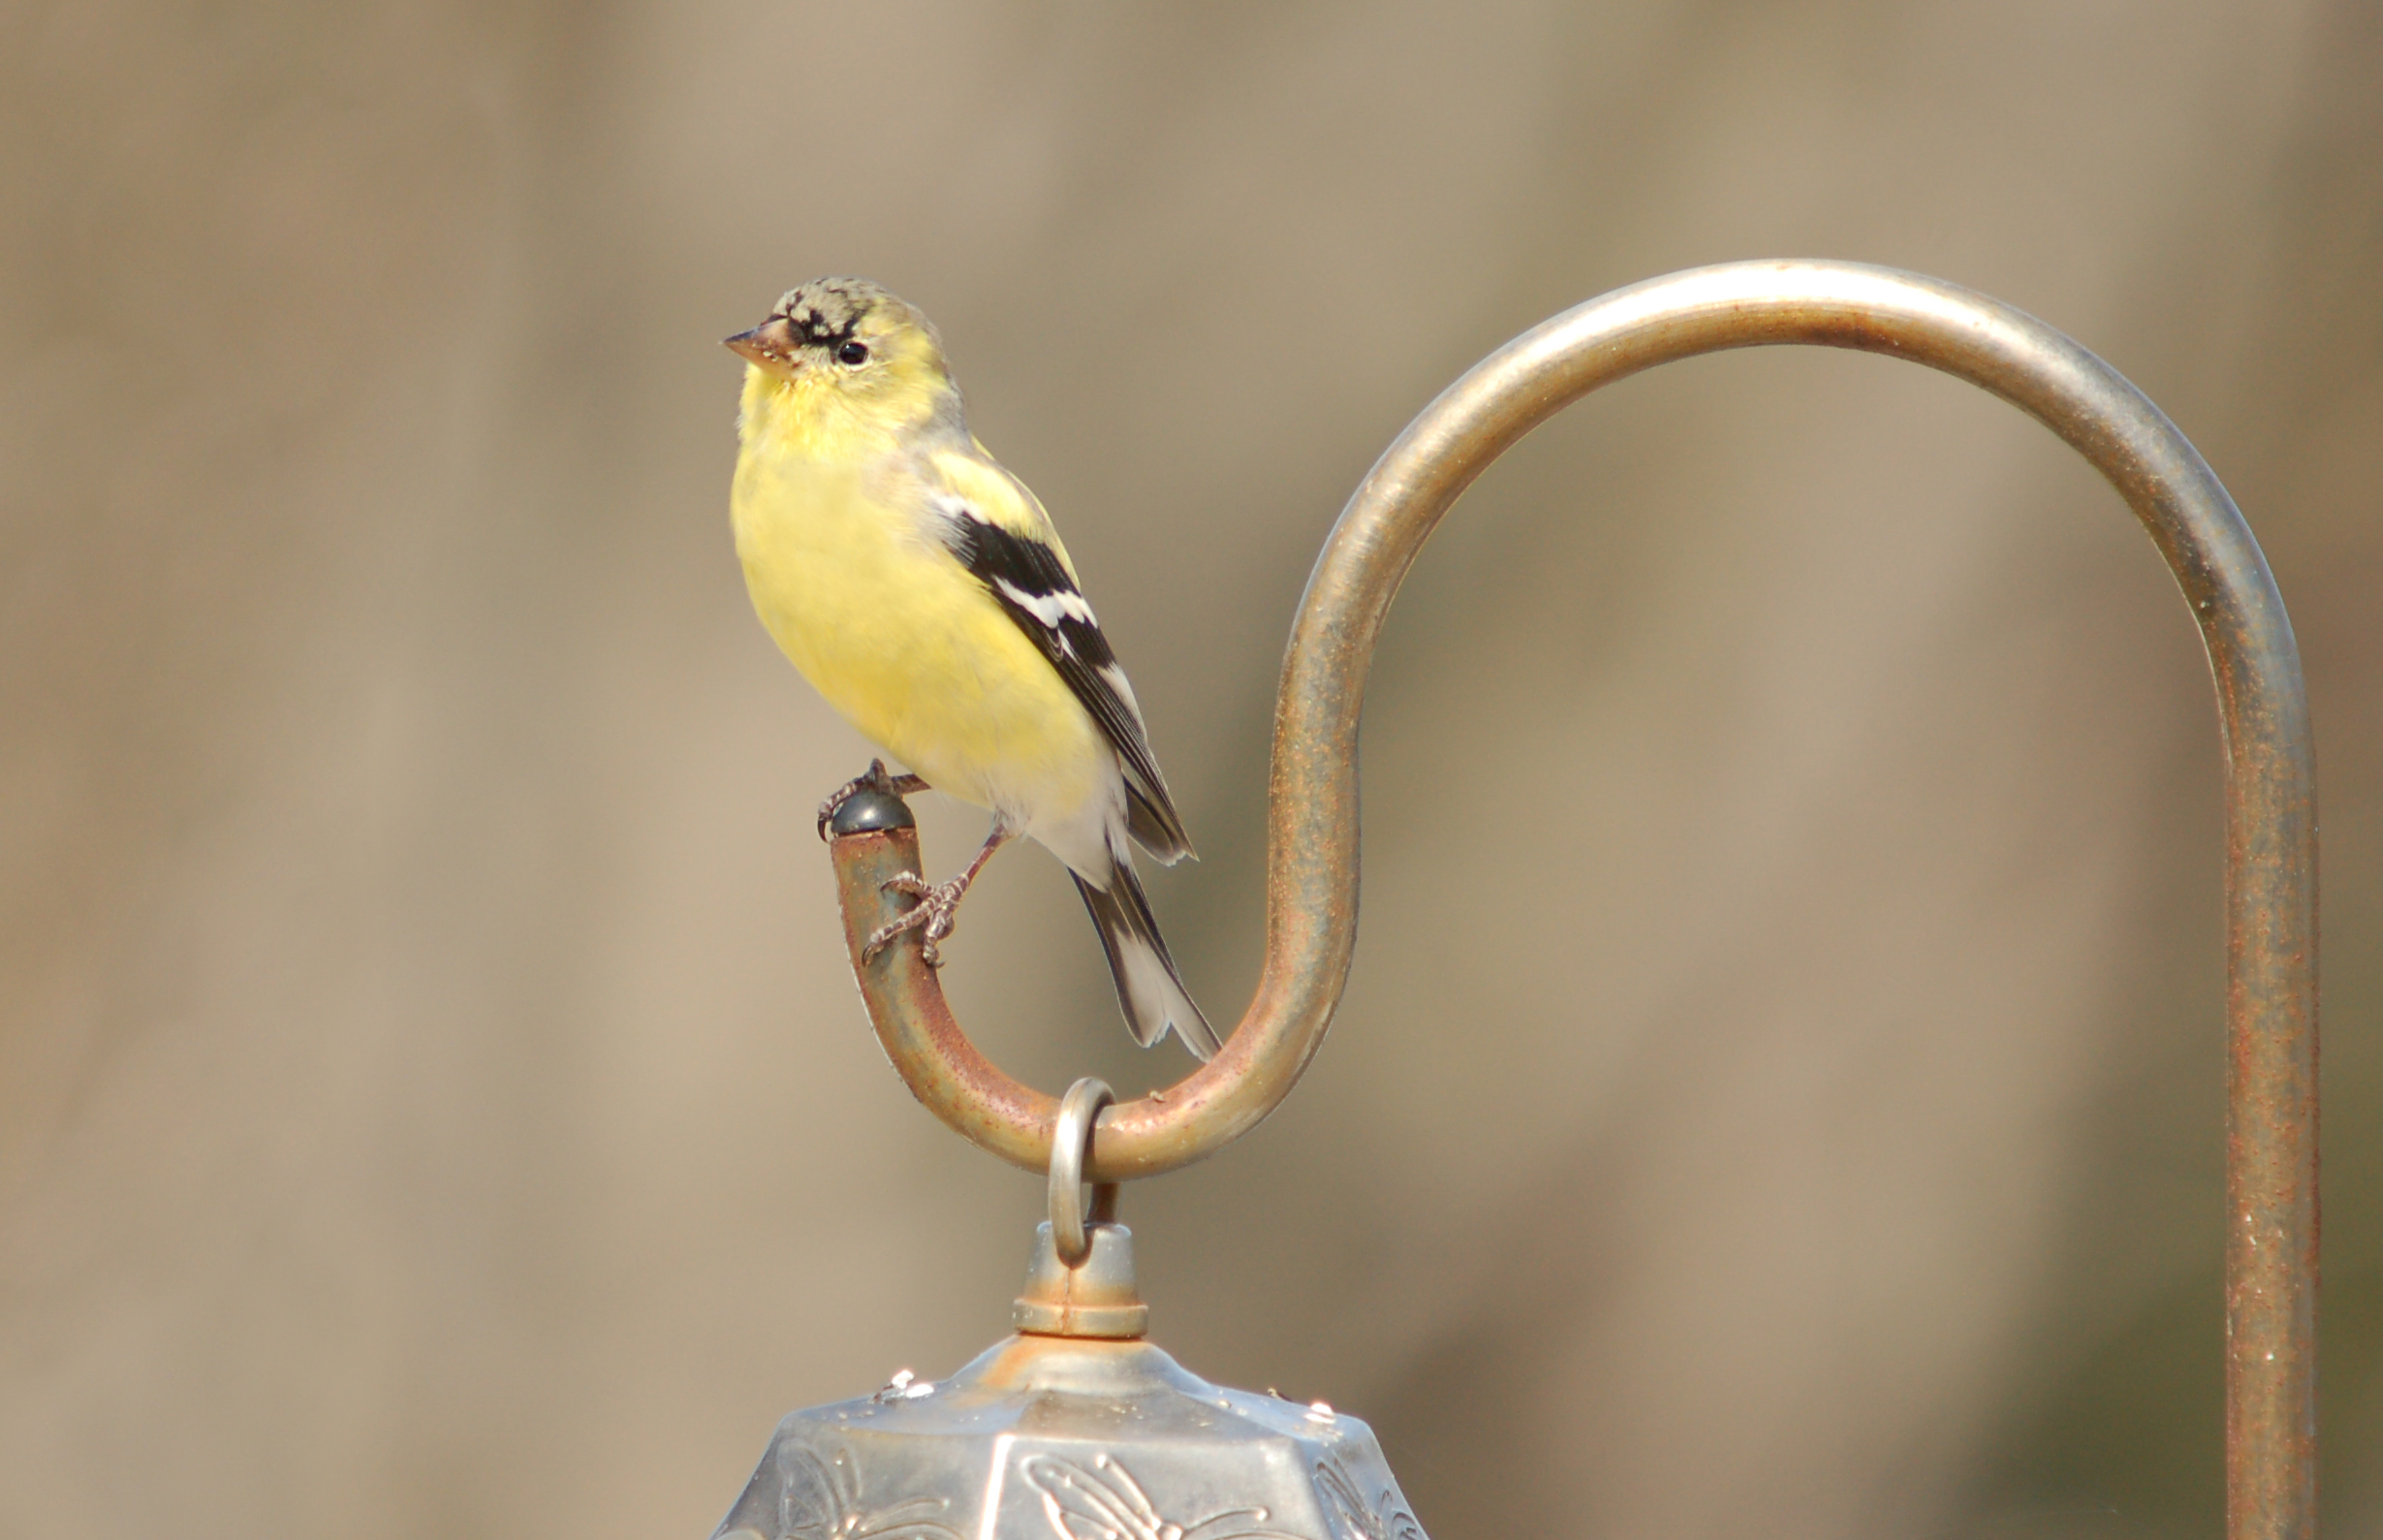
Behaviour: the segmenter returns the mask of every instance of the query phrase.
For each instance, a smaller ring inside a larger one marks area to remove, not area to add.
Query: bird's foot
[[[929,967],[941,967],[939,943],[955,929],[956,910],[976,870],[972,869],[940,885],[930,885],[915,874],[903,873],[882,884],[883,891],[910,896],[919,901],[901,915],[871,932],[861,953],[864,963],[901,933],[916,929],[922,934],[921,958]]]
[[[841,786],[820,805],[817,820],[818,836],[827,840],[829,822],[847,800],[863,791],[897,797],[905,797],[927,788],[927,783],[916,774],[893,775],[880,760],[873,758],[867,770]]]

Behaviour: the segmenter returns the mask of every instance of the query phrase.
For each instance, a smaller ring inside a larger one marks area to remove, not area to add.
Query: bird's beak
[[[785,317],[774,317],[755,329],[724,339],[724,345],[762,369],[790,380],[796,369],[798,348],[792,324]]]

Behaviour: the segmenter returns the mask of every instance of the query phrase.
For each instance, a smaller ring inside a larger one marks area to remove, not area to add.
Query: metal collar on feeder
[[[1105,1082],[1084,1077],[1061,1097],[1048,1184],[1049,1220],[1037,1228],[1025,1287],[1014,1304],[1013,1323],[1020,1333],[1073,1337],[1136,1338],[1146,1331],[1149,1311],[1139,1293],[1129,1230],[1115,1219],[1118,1187],[1113,1182],[1096,1185],[1088,1209],[1083,1200],[1082,1173],[1096,1115],[1114,1098]]]
[[[2165,556],[2201,630],[2216,684],[2226,773],[2229,1077],[2226,1429],[2229,1540],[2309,1536],[2314,1526],[2316,1212],[2316,884],[2313,754],[2297,647],[2272,575],[2239,512],[2201,456],[2148,399],[2098,358],[2035,318],[1971,291],[1906,272],[1845,263],[1784,260],[1692,269],[1613,292],[1528,330],[1476,366],[1426,409],[1367,474],[1330,536],[1301,599],[1279,684],[1270,788],[1267,951],[1257,993],[1221,1053],[1179,1084],[1091,1118],[1082,1174],[1103,1184],[1158,1176],[1209,1155],[1264,1119],[1295,1084],[1319,1046],[1347,976],[1357,913],[1357,728],[1366,676],[1389,605],[1429,533],[1476,475],[1542,421],[1601,386],[1663,362],[1733,348],[1800,342],[1907,358],[1981,386],[2044,423],[2112,481]],[[905,1506],[861,1505],[856,1446],[775,1448],[730,1524],[770,1536],[832,1532],[920,1536],[970,1533],[1163,1534],[1217,1502],[1215,1535],[1421,1536],[1382,1469],[1328,1449],[1291,1496],[1262,1501],[1167,1455],[1135,1458],[1183,1483],[1181,1500],[1101,1443],[1099,1404],[1142,1406],[1163,1390],[1271,1428],[1264,1402],[1193,1381],[1145,1343],[1026,1335],[963,1370],[950,1400],[986,1428],[1014,1413],[1019,1387],[1035,1387],[1080,1458],[999,1457]],[[830,841],[854,969],[880,1043],[916,1096],[962,1136],[1026,1170],[1051,1170],[1061,1104],[1001,1073],[970,1044],[911,940],[862,959],[864,938],[899,911],[886,881],[920,870],[916,831],[898,799],[870,796],[844,804]],[[795,1525],[790,1493],[834,1490],[840,1517],[811,1529]],[[779,1484],[775,1521],[760,1520],[765,1477]],[[892,1444],[873,1459],[926,1479]],[[1139,1385],[1121,1403],[1090,1388]],[[866,1509],[892,1527],[859,1527]]]

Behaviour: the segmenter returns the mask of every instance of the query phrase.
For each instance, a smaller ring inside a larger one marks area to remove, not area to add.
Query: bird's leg
[[[862,948],[863,962],[898,935],[913,928],[922,930],[922,959],[931,967],[940,967],[939,942],[954,930],[957,906],[975,878],[994,854],[1011,836],[1010,832],[997,821],[981,850],[963,872],[941,885],[929,885],[916,875],[903,873],[883,884],[884,890],[912,896],[921,901],[896,919],[873,931]]]
[[[872,759],[868,770],[847,782],[823,802],[818,812],[817,826],[820,838],[827,840],[829,822],[845,801],[860,792],[870,791],[889,796],[903,797],[927,789],[927,783],[916,774],[893,775],[880,759]]]

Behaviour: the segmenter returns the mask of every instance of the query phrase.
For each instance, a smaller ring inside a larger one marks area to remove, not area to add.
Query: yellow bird
[[[936,330],[922,312],[870,281],[829,277],[788,291],[761,326],[725,340],[747,362],[738,424],[740,447],[732,501],[737,547],[758,615],[795,666],[849,722],[916,772],[900,788],[930,786],[992,812],[987,843],[964,871],[943,885],[901,879],[918,904],[869,938],[873,949],[915,927],[931,964],[970,883],[1003,842],[1022,834],[1039,840],[1068,866],[1100,932],[1130,1031],[1145,1047],[1171,1029],[1203,1060],[1222,1046],[1182,985],[1135,873],[1133,841],[1168,864],[1193,852],[1151,750],[1135,695],[1082,593],[1072,565],[1043,506],[972,436]],[[884,775],[875,764],[822,810]]]

